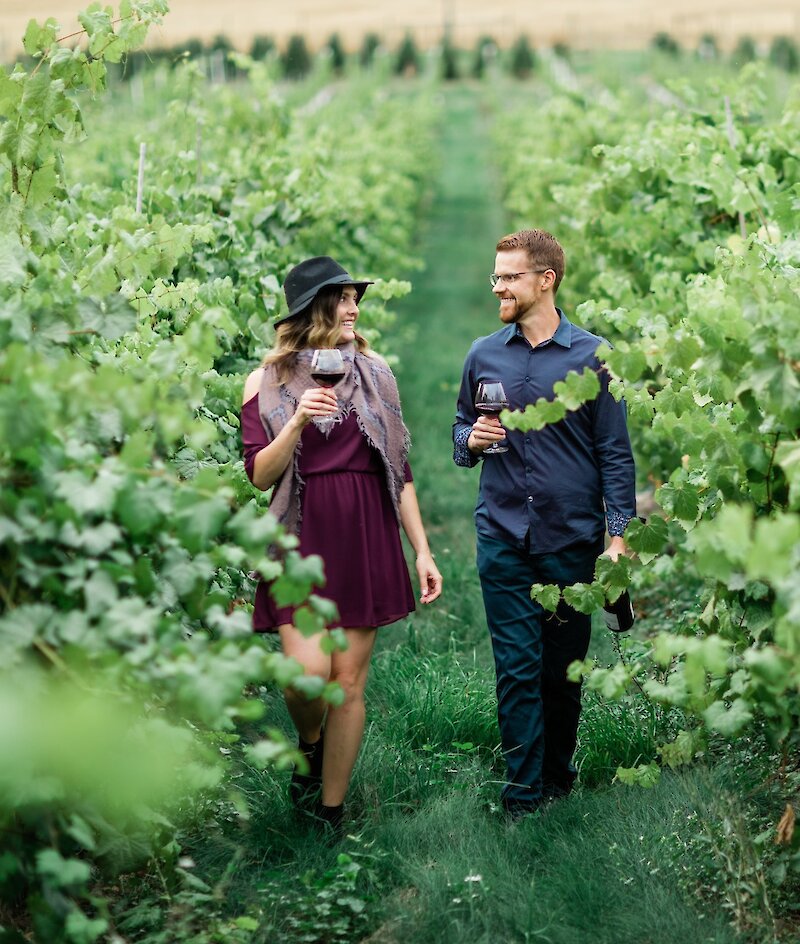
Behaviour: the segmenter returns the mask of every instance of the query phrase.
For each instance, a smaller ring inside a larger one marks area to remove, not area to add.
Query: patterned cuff
[[[631,516],[616,512],[607,512],[607,528],[609,536],[614,537],[623,535],[628,524],[632,520],[633,516]]]
[[[467,445],[468,438],[471,432],[471,427],[467,426],[463,426],[456,431],[454,435],[454,447],[453,456],[455,464],[459,466],[471,468],[478,464],[478,458],[472,452]]]

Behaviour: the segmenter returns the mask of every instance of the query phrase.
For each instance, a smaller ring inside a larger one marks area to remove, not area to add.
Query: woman
[[[325,256],[306,260],[290,270],[283,288],[290,313],[276,322],[276,345],[246,381],[241,415],[246,470],[253,484],[262,490],[275,486],[270,510],[300,538],[299,552],[322,556],[327,580],[322,593],[336,603],[349,647],[331,655],[321,652],[319,635],[308,638],[292,625],[292,608],[277,608],[263,580],[257,587],[253,629],[279,632],[284,653],[298,660],[307,674],[338,682],[344,693],[344,703],[336,708],[318,699],[309,701],[288,688],[284,695],[310,768],[307,776],[294,771],[290,792],[296,806],[313,812],[337,831],[341,828],[344,799],[364,732],[364,690],[377,628],[404,617],[416,607],[397,525],[401,524],[414,550],[423,605],[439,597],[443,580],[430,553],[407,460],[408,434],[402,420],[396,382],[388,366],[356,331],[358,304],[370,282],[354,280],[336,261]],[[339,347],[345,362],[345,377],[334,389],[319,386],[309,376],[312,350]]]

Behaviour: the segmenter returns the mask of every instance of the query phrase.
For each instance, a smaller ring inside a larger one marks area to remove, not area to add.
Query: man
[[[496,666],[499,726],[507,765],[507,781],[500,795],[503,806],[513,820],[532,812],[545,800],[569,794],[577,773],[573,763],[580,709],[580,684],[566,680],[567,665],[587,655],[592,619],[560,603],[556,614],[547,614],[530,596],[531,584],[591,582],[597,557],[603,552],[606,523],[611,542],[605,553],[615,559],[626,551],[622,535],[635,510],[634,466],[623,406],[608,393],[608,375],[594,353],[603,340],[569,322],[554,300],[566,266],[562,248],[552,235],[540,230],[525,230],[500,239],[491,281],[500,305],[501,329],[474,342],[466,358],[453,430],[455,463],[470,468],[483,459],[476,512],[477,561]],[[521,409],[541,398],[554,399],[553,386],[571,371],[582,372],[587,365],[598,372],[601,390],[597,398],[537,432],[504,431],[497,416],[478,415],[474,405],[478,382],[501,380],[512,409]],[[482,456],[487,447],[506,438],[509,451]]]

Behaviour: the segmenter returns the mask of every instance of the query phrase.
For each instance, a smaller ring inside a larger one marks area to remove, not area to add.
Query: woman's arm
[[[304,428],[316,416],[330,416],[338,409],[336,397],[332,390],[325,388],[310,388],[303,393],[294,414],[273,441],[260,450],[255,457],[251,480],[256,487],[262,490],[270,488],[280,477],[289,465]],[[247,402],[258,393],[263,375],[263,367],[252,372],[248,377],[244,388],[243,403]]]
[[[442,588],[442,577],[432,557],[422,521],[415,489],[413,482],[407,482],[401,494],[399,507],[401,524],[416,554],[416,568],[422,593],[420,599],[423,604],[429,603],[440,596]]]

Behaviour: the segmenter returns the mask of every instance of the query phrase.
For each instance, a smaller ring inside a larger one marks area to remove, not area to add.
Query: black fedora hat
[[[356,290],[356,301],[360,301],[368,285],[374,282],[367,280],[356,280],[339,264],[329,256],[320,256],[305,260],[291,269],[286,278],[283,287],[289,313],[275,321],[273,326],[277,327],[290,319],[303,314],[309,307],[320,290],[330,285],[353,285]]]

